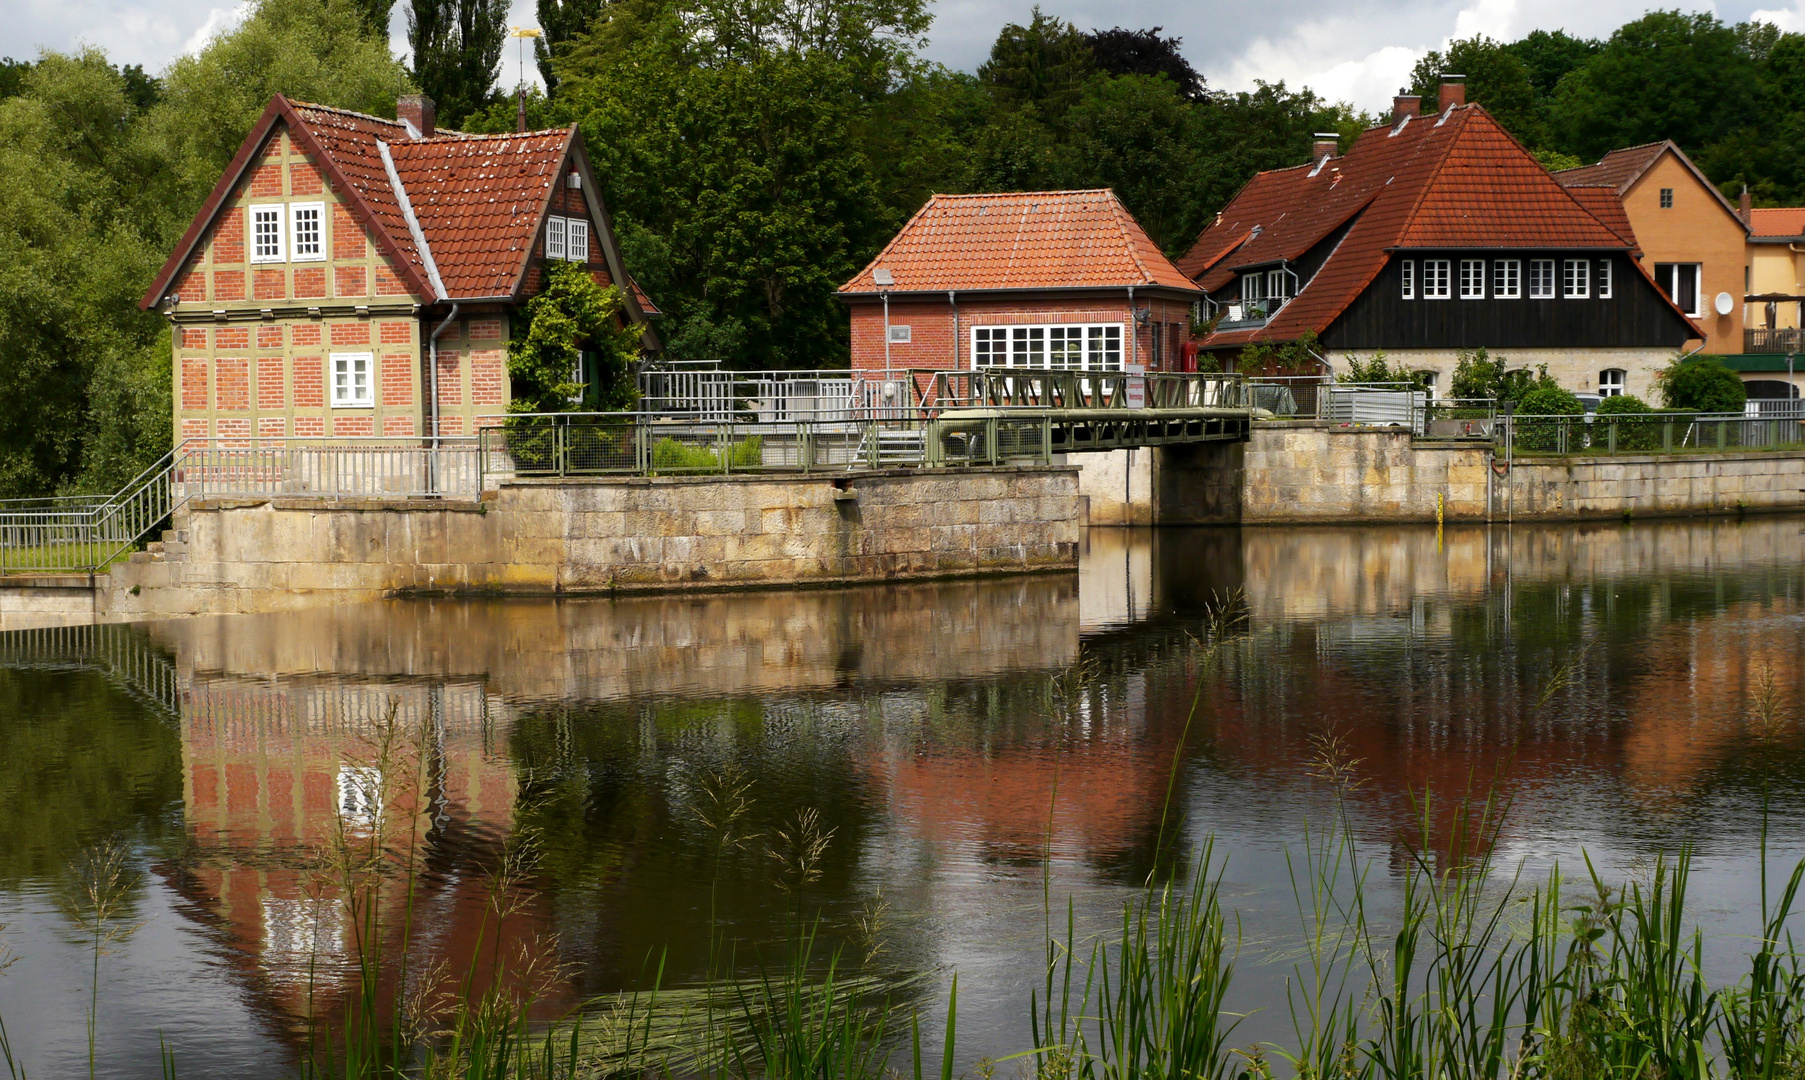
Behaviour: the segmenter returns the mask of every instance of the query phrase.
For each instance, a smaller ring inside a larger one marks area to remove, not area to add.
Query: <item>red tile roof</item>
[[[1261,340],[1283,341],[1326,329],[1373,281],[1396,249],[1493,248],[1547,248],[1627,250],[1634,244],[1583,206],[1479,106],[1469,105],[1364,132],[1345,155],[1322,163],[1258,174],[1202,233],[1181,262],[1211,292],[1226,286],[1242,268],[1297,260],[1339,230],[1345,230],[1307,285],[1264,326],[1214,334],[1204,341],[1209,348]]]
[[[889,269],[895,282],[892,291],[1007,290],[1161,287],[1195,294],[1197,286],[1161,253],[1111,190],[1093,190],[932,196],[874,260],[840,288],[840,294],[871,294],[879,291],[872,274],[877,268]]]
[[[1679,163],[1692,174],[1700,186],[1709,192],[1726,212],[1740,222],[1741,218],[1737,208],[1713,185],[1676,144],[1668,140],[1613,150],[1595,164],[1553,173],[1556,180],[1568,187],[1610,187],[1621,199],[1665,154],[1672,154]]]
[[[284,121],[299,146],[317,158],[345,194],[352,210],[400,272],[418,300],[512,298],[523,288],[529,255],[558,179],[575,163],[581,166],[577,128],[494,135],[439,134],[427,139],[412,138],[400,122],[276,96],[144,300],[146,308],[155,304],[244,170],[278,123]],[[425,239],[424,250],[417,244],[382,156],[381,143],[387,146],[397,179]],[[610,236],[594,237],[615,279],[626,276]],[[642,292],[629,278],[629,308],[651,309]]]
[[[1620,196],[1614,187],[1604,185],[1592,186],[1566,185],[1570,194],[1603,224],[1627,243],[1634,249],[1638,248],[1633,228],[1624,209]]]
[[[1751,210],[1751,235],[1758,237],[1798,237],[1805,234],[1805,208],[1757,208]]]

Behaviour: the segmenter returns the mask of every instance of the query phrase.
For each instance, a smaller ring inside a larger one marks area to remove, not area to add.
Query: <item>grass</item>
[[[763,437],[755,435],[732,443],[723,454],[721,448],[680,442],[670,437],[661,438],[652,446],[651,467],[654,472],[691,472],[716,473],[734,470],[756,469],[763,464]]]

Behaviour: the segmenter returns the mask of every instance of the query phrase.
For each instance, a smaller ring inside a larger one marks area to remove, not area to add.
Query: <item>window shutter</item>
[[[567,220],[561,217],[552,216],[547,219],[545,234],[545,258],[550,259],[566,259]]]
[[[589,223],[586,219],[572,218],[567,220],[567,259],[574,262],[587,262],[589,257]]]

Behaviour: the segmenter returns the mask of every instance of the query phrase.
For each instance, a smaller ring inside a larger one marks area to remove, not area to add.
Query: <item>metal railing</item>
[[[1539,454],[1564,455],[1639,453],[1686,453],[1708,451],[1805,448],[1805,415],[1795,409],[1787,413],[1756,413],[1714,414],[1675,412],[1628,414],[1545,415],[1499,415],[1495,421],[1496,442],[1510,455]]]
[[[1231,373],[1152,373],[1136,374],[1108,371],[1041,371],[1006,368],[993,368],[974,371],[913,372],[910,376],[918,382],[927,377],[920,402],[925,413],[950,409],[1000,409],[1107,410],[1149,409],[1154,410],[1241,410],[1249,408],[1243,378]]]
[[[203,498],[290,496],[336,498],[477,498],[482,486],[476,438],[442,439],[437,450],[416,438],[368,439],[347,443],[329,439],[282,439],[186,440],[112,497],[48,501],[48,505],[0,505],[0,573],[97,573],[130,551],[184,503]]]
[[[1805,351],[1805,329],[1795,328],[1759,328],[1749,327],[1744,329],[1744,353],[1785,353]]]
[[[1497,402],[1492,398],[1470,399],[1443,398],[1425,401],[1422,405],[1414,429],[1420,437],[1442,440],[1489,440],[1495,437],[1497,425]]]
[[[652,417],[709,421],[852,421],[894,417],[912,410],[917,405],[905,371],[886,376],[840,369],[809,371],[763,371],[745,372],[688,368],[643,370],[639,378],[641,396],[636,411]]]

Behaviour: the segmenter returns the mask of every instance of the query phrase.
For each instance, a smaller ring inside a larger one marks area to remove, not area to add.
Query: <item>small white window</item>
[[[589,257],[589,221],[581,218],[569,218],[567,222],[567,259],[574,262],[586,262]]]
[[[1021,325],[1006,327],[974,327],[971,332],[973,369],[1009,367],[1062,370],[1121,370],[1122,364],[1123,324],[1069,324]],[[893,331],[908,327],[891,327]]]
[[[556,216],[547,217],[544,248],[546,259],[566,259],[567,219]]]
[[[1258,272],[1244,274],[1241,279],[1241,296],[1243,304],[1256,304],[1264,298],[1264,275]]]
[[[1415,262],[1410,260],[1406,260],[1401,263],[1401,271],[1402,299],[1408,300],[1415,299]]]
[[[1521,264],[1518,259],[1497,260],[1494,265],[1493,298],[1498,299],[1521,299]]]
[[[1005,328],[997,327],[980,327],[974,329],[973,360],[974,369],[1005,366],[1007,362],[1007,332]]]
[[[250,207],[251,233],[251,252],[250,261],[254,263],[285,261],[284,242],[284,207],[280,205],[264,205]]]
[[[1600,397],[1621,396],[1624,392],[1626,372],[1622,369],[1606,369],[1600,372],[1598,384]]]
[[[324,203],[297,203],[290,206],[292,257],[293,261],[316,261],[325,259],[324,232]]]
[[[1562,284],[1562,296],[1567,299],[1586,298],[1590,296],[1590,260],[1580,259],[1568,259],[1563,261]]]
[[[891,325],[888,329],[888,339],[891,343],[904,344],[910,343],[912,339],[912,325]]]
[[[1451,261],[1446,259],[1423,260],[1422,294],[1424,299],[1451,299]]]
[[[1612,266],[1610,260],[1606,259],[1598,261],[1597,274],[1597,297],[1609,300],[1612,296]]]
[[[332,407],[371,407],[373,403],[372,353],[335,353],[330,355],[331,371]]]
[[[1529,298],[1534,299],[1552,299],[1555,295],[1555,259],[1534,259],[1529,261]]]
[[[1460,266],[1460,298],[1465,299],[1485,299],[1485,261],[1480,259],[1462,259]]]

